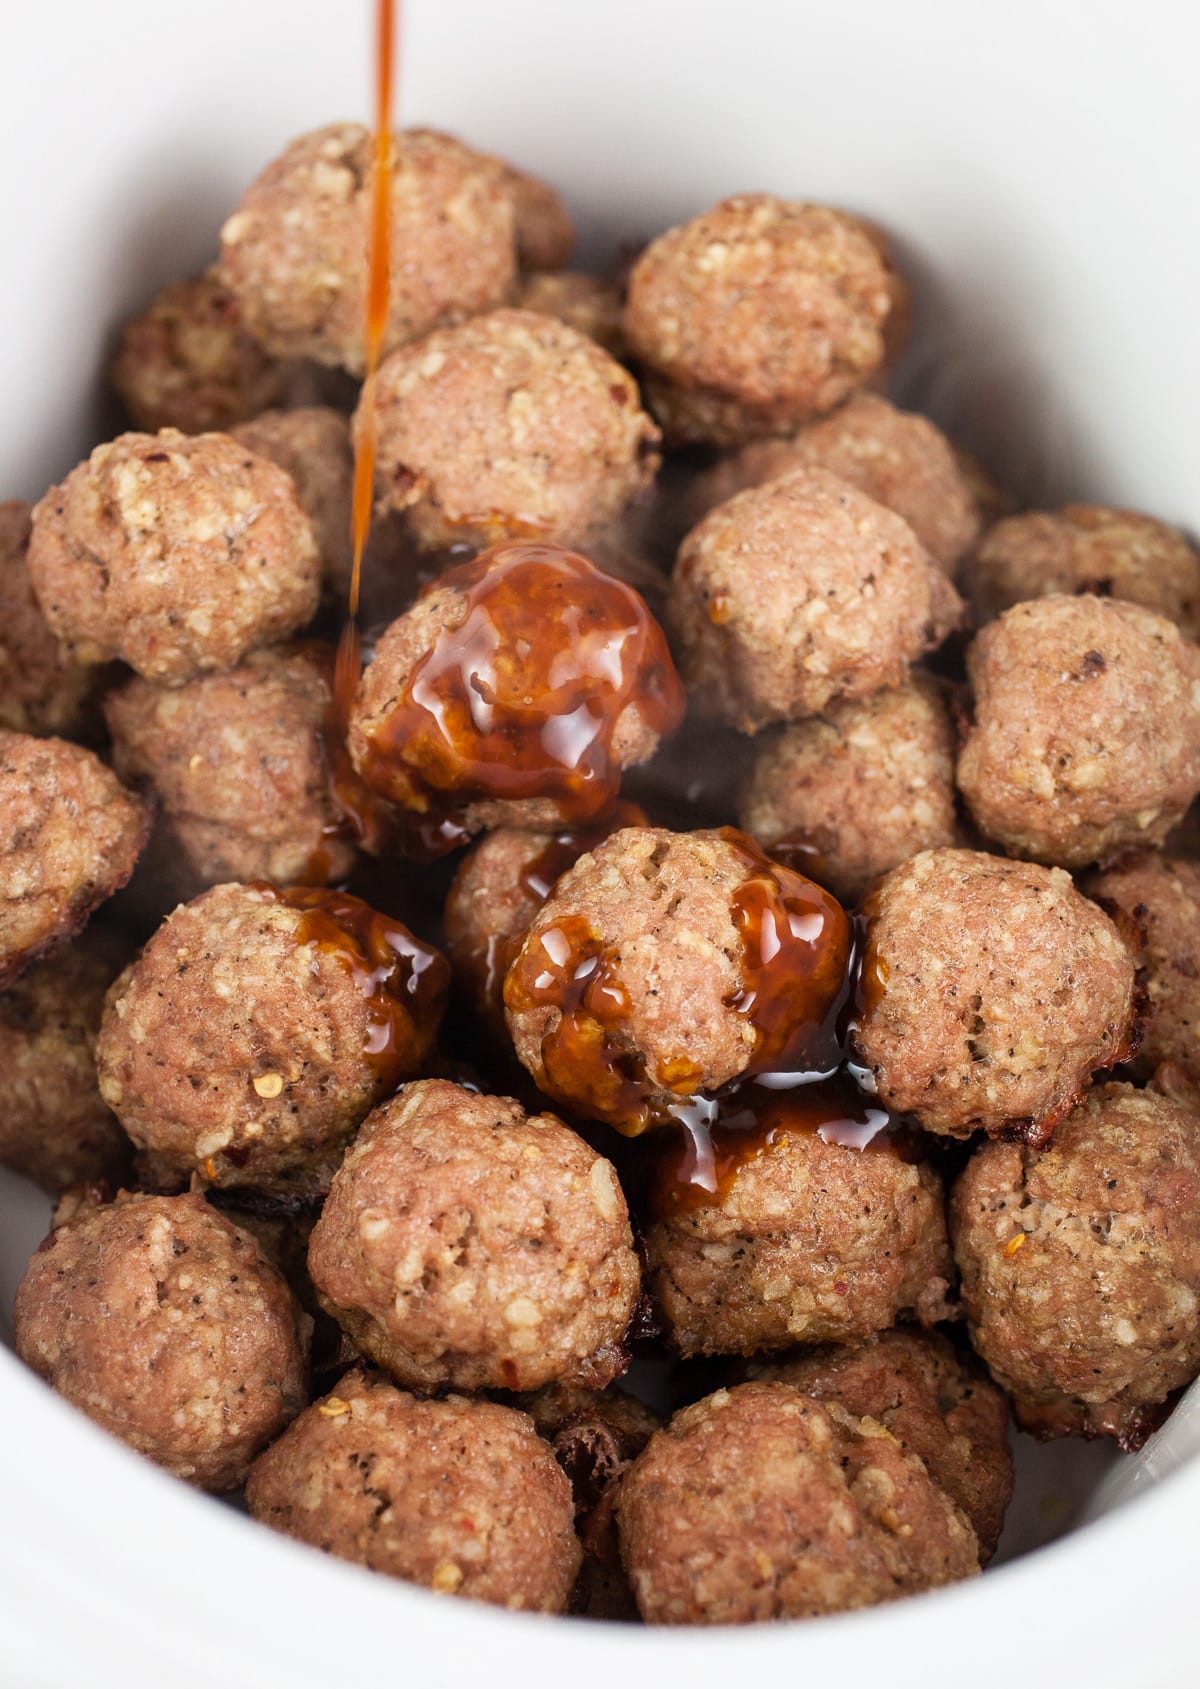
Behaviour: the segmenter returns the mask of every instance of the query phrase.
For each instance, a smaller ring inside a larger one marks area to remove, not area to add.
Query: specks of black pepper
[[[1079,673],[1080,678],[1086,680],[1095,678],[1107,671],[1107,664],[1103,654],[1094,650],[1089,650],[1084,656]]]
[[[169,461],[169,455],[165,452],[153,452],[145,455],[143,461],[148,464],[154,464],[165,463]]]

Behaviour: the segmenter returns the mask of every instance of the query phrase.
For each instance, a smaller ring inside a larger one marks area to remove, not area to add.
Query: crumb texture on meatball
[[[1148,1080],[1163,1062],[1178,1065],[1191,1079],[1200,1081],[1200,864],[1149,853],[1088,877],[1083,888],[1088,895],[1132,924],[1141,943],[1137,956],[1139,981],[1146,995],[1148,1011],[1132,1069],[1137,1079]]]
[[[33,591],[27,559],[31,527],[31,508],[20,501],[0,502],[0,728],[21,732],[94,740],[98,724],[97,695],[101,678],[94,667],[75,661],[49,627]]]

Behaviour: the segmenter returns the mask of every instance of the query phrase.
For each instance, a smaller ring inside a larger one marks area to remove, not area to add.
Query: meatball
[[[288,410],[269,410],[232,429],[231,436],[252,453],[281,467],[292,477],[302,506],[310,521],[319,553],[323,582],[329,594],[343,599],[350,583],[353,551],[351,535],[354,461],[349,424],[339,412],[329,407],[311,406]]]
[[[1040,1151],[1017,1143],[989,1143],[975,1151],[951,1194],[951,1228],[975,1345],[999,1383],[1012,1393],[1018,1422],[1040,1434],[1110,1435],[1135,1448],[1161,1415],[1154,1410],[1200,1371],[1200,1116],[1166,1097],[1117,1083],[1098,1087],[1060,1126],[1050,1147]]]
[[[812,466],[738,494],[712,512],[682,541],[672,580],[668,617],[675,633],[684,677],[703,705],[751,734],[767,724],[815,715],[840,699],[854,700],[905,680],[910,663],[940,643],[961,617],[961,604],[947,578],[938,571],[906,522],[827,470]]]
[[[265,885],[223,885],[176,909],[109,991],[97,1046],[101,1093],[160,1179],[184,1182],[197,1173],[216,1186],[243,1185],[309,1193],[323,1189],[347,1142],[372,1106],[427,1059],[437,1030],[448,978],[444,960],[403,928],[345,894],[300,889],[283,893]]]
[[[623,769],[646,759],[681,719],[685,701],[661,631],[638,594],[577,555],[555,546],[510,542],[446,571],[379,639],[353,705],[347,742],[352,762],[371,788],[409,812],[443,848],[487,827],[508,826],[548,829],[591,821],[612,807]]]
[[[99,1094],[94,1053],[105,993],[118,969],[117,947],[109,935],[90,930],[83,939],[62,948],[0,994],[0,1162],[31,1178],[53,1196],[72,1183],[119,1177],[129,1156],[130,1143]]]
[[[1103,506],[1074,505],[1053,513],[1033,512],[1009,517],[992,527],[962,572],[962,586],[977,621],[984,622],[1017,604],[1051,594],[1092,593],[1138,604],[1174,622],[1189,640],[1200,638],[1200,554],[1178,531],[1149,516]]]
[[[655,1437],[624,1479],[617,1502],[622,1554],[643,1618],[653,1623],[745,1623],[777,1618],[799,1618],[864,1607],[969,1576],[980,1567],[972,1526],[921,1464],[871,1418],[859,1418],[836,1402],[822,1403],[783,1383],[756,1382],[721,1390],[683,1410]]]
[[[569,259],[574,245],[574,230],[569,214],[557,190],[543,180],[502,160],[494,160],[504,189],[512,200],[517,256],[522,269],[535,272],[560,271]]]
[[[432,1589],[513,1609],[563,1613],[580,1560],[569,1484],[526,1415],[497,1404],[454,1396],[424,1401],[368,1374],[352,1373],[340,1381],[335,1393],[309,1407],[252,1468],[246,1488],[251,1516],[279,1531],[349,1561]]]
[[[619,293],[614,285],[593,274],[575,271],[548,272],[538,271],[525,276],[518,289],[515,302],[521,309],[561,320],[579,333],[594,341],[615,358],[623,357],[626,350],[621,323],[622,306]]]
[[[98,713],[95,708],[98,679],[96,668],[74,661],[48,626],[33,591],[27,561],[31,524],[30,506],[14,501],[0,504],[0,729],[90,739],[95,736]]]
[[[144,800],[126,791],[111,771],[92,753],[58,738],[39,739],[0,730],[0,986],[14,979],[26,964],[81,929],[94,909],[128,882],[149,832],[150,808]]]
[[[1008,1401],[983,1375],[978,1363],[968,1363],[941,1334],[896,1326],[849,1347],[827,1346],[785,1358],[750,1365],[752,1378],[780,1381],[822,1401],[837,1400],[849,1413],[878,1421],[908,1453],[922,1460],[931,1477],[971,1521],[985,1562],[994,1553],[1013,1490],[1013,1462],[1007,1443]]]
[[[79,661],[120,657],[148,679],[175,685],[202,671],[233,666],[247,650],[282,638],[310,620],[318,605],[319,563],[313,532],[290,475],[222,434],[186,436],[168,428],[155,435],[127,434],[97,449],[34,508],[29,572],[46,620]]]
[[[1070,868],[1109,863],[1131,849],[1160,844],[1200,790],[1200,652],[1169,621],[1136,605],[1107,599],[1054,595],[1015,607],[979,633],[967,656],[975,697],[975,721],[958,760],[957,782],[979,830],[1013,854]]]
[[[381,508],[401,510],[421,546],[438,548],[465,541],[479,547],[504,537],[533,536],[575,545],[616,519],[630,498],[649,484],[657,466],[657,430],[641,408],[633,377],[595,343],[559,320],[527,310],[502,309],[434,334],[391,355],[382,366],[373,399],[378,421],[376,484]]]
[[[979,535],[981,515],[949,441],[926,417],[900,410],[879,395],[859,392],[829,416],[807,425],[789,439],[752,442],[704,475],[693,496],[700,507],[696,517],[744,489],[760,485],[808,464],[827,469],[905,520],[936,564],[949,573]]]
[[[961,1138],[980,1128],[994,1134],[1016,1128],[1032,1143],[1044,1142],[1076,1102],[1095,1071],[1112,1067],[1132,1053],[1135,988],[1134,961],[1109,917],[1076,890],[1066,872],[965,850],[943,849],[923,852],[881,879],[866,903],[867,935],[854,1046],[873,1076],[880,1100],[899,1113],[911,1113],[927,1131]]]
[[[628,1357],[622,1345],[641,1286],[625,1202],[613,1167],[552,1115],[529,1116],[511,1099],[479,1095],[442,1079],[409,1085],[367,1119],[336,1175],[310,1243],[309,1268],[325,1309],[339,1320],[356,1345],[401,1383],[418,1388],[531,1390],[554,1380],[600,1388],[624,1370]]]
[[[371,134],[359,124],[335,124],[299,136],[252,184],[222,230],[221,270],[251,334],[275,357],[302,356],[361,375],[365,367],[367,228],[373,171]],[[445,323],[459,321],[502,303],[514,284],[516,265],[513,198],[494,162],[448,136],[422,129],[396,134],[392,156],[390,301],[383,347],[387,352]]]
[[[832,409],[880,367],[885,356],[884,328],[892,302],[888,271],[877,244],[857,220],[837,210],[750,193],[728,199],[688,223],[665,232],[646,248],[630,272],[624,331],[634,355],[647,366],[650,404],[672,438],[727,444],[783,432]]]
[[[1147,855],[1089,877],[1084,888],[1090,897],[1133,923],[1144,943],[1138,955],[1138,980],[1147,997],[1148,1009],[1140,1046],[1131,1069],[1139,1079],[1148,1079],[1162,1062],[1177,1064],[1194,1080],[1200,1080],[1200,864]]]
[[[35,1254],[16,1294],[14,1320],[17,1354],[65,1398],[107,1430],[176,1475],[206,1490],[225,1491],[239,1487],[253,1458],[304,1405],[304,1323],[282,1278],[260,1255],[254,1240],[212,1209],[198,1193],[170,1197],[122,1194],[113,1205],[84,1205],[69,1222],[58,1227]]]
[[[137,677],[107,697],[105,705],[117,769],[125,780],[149,782],[160,804],[154,852],[161,880],[185,897],[221,881],[262,879],[313,884],[344,879],[355,863],[356,851],[335,797],[323,737],[331,706],[332,653],[313,644],[251,652],[235,669],[199,676],[176,688],[164,688]]]
[[[832,897],[796,873],[769,863],[746,837],[731,830],[677,834],[653,828],[626,828],[615,832],[564,874],[530,925],[504,983],[506,1015],[517,1056],[545,1093],[633,1136],[670,1116],[671,1109],[697,1092],[709,1092],[750,1071],[822,1064],[824,1023],[840,1001],[850,945],[848,919]]]
[[[957,843],[961,831],[956,814],[954,776],[957,737],[942,687],[931,676],[914,674],[908,683],[855,702],[835,704],[823,715],[770,732],[758,741],[740,806],[740,824],[770,852],[802,868],[846,903],[855,903],[875,878],[922,850]]]

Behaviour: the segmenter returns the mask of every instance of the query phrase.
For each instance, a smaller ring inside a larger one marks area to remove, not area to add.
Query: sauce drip
[[[361,771],[370,787],[420,817],[429,840],[458,842],[466,807],[487,800],[552,799],[566,823],[591,822],[614,804],[622,772],[613,744],[622,715],[634,704],[644,722],[661,736],[675,730],[686,703],[661,630],[636,592],[574,552],[550,543],[516,541],[501,544],[446,572],[434,588],[460,593],[464,610],[458,625],[444,629],[414,667],[401,693],[371,736]]]

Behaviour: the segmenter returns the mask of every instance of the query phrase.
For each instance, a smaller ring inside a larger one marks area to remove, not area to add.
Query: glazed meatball
[[[518,290],[515,303],[521,309],[561,320],[579,333],[596,342],[615,358],[622,358],[626,350],[621,324],[622,301],[615,286],[592,274],[574,271],[549,272],[537,271],[524,278]]]
[[[382,366],[373,399],[378,420],[377,491],[381,508],[402,510],[420,545],[437,548],[461,542],[482,546],[505,537],[528,535],[576,545],[615,519],[630,499],[650,483],[657,465],[657,430],[642,410],[634,379],[595,343],[557,319],[525,310],[503,309],[438,332],[391,355]]]
[[[834,704],[826,714],[767,733],[758,741],[740,807],[740,824],[768,850],[801,868],[847,903],[856,903],[872,880],[920,851],[956,843],[961,832],[955,808],[954,767],[958,742],[943,688],[930,676],[914,674],[909,682],[857,702]]]
[[[324,1188],[349,1138],[373,1105],[424,1062],[434,1042],[448,979],[444,960],[403,928],[345,894],[300,889],[282,893],[266,885],[223,885],[176,909],[109,991],[97,1047],[101,1093],[160,1179],[184,1182],[196,1173],[216,1186],[244,1185],[312,1194]]]
[[[502,185],[512,202],[517,255],[521,268],[535,272],[559,271],[567,263],[574,245],[574,230],[569,214],[557,190],[543,180],[499,159],[493,161],[498,168]]]
[[[684,699],[663,635],[636,592],[595,568],[583,557],[555,546],[510,542],[446,571],[379,639],[355,700],[347,739],[351,760],[369,786],[416,818],[445,847],[487,827],[512,826],[546,830],[591,821],[613,806],[623,769],[646,759],[683,716]]]
[[[99,1094],[94,1053],[105,993],[118,969],[118,947],[110,936],[92,929],[81,939],[57,951],[0,994],[0,1162],[29,1177],[54,1196],[72,1183],[119,1177],[129,1157],[130,1143]]]
[[[99,677],[96,668],[74,661],[48,626],[32,589],[27,560],[31,523],[30,506],[14,501],[0,504],[0,729],[90,739],[95,736],[98,714],[95,708]]]
[[[1133,604],[1087,596],[1053,596],[1016,606],[979,633],[967,656],[975,697],[975,721],[959,758],[956,779],[978,829],[1013,854],[1070,868],[1109,863],[1130,850],[1160,844],[1200,790],[1200,652],[1168,620]]]
[[[951,1226],[975,1346],[999,1383],[1012,1393],[1018,1421],[1041,1434],[1111,1435],[1134,1447],[1161,1416],[1154,1410],[1200,1371],[1200,1116],[1166,1097],[1117,1083],[1098,1087],[1060,1126],[1050,1147],[1041,1151],[1015,1143],[989,1143],[975,1151],[952,1193]]]
[[[292,477],[302,506],[309,517],[318,549],[324,585],[330,595],[342,600],[349,585],[352,567],[352,506],[354,463],[349,424],[339,412],[328,407],[314,406],[266,411],[230,430],[232,437],[257,456],[278,465]]]
[[[0,986],[14,979],[26,964],[81,929],[94,909],[129,881],[150,829],[150,809],[146,802],[125,789],[110,770],[93,754],[61,739],[39,739],[0,730]]]
[[[222,230],[221,270],[251,334],[269,353],[281,357],[302,356],[361,375],[365,366],[367,246],[373,151],[372,135],[359,124],[336,124],[299,136],[252,184]],[[387,352],[445,323],[459,321],[504,302],[516,277],[513,195],[492,161],[447,136],[422,129],[396,134],[392,158],[390,302],[383,347]]]
[[[1089,896],[1132,921],[1143,943],[1138,955],[1139,982],[1146,995],[1148,1007],[1141,1043],[1131,1070],[1138,1079],[1148,1079],[1162,1062],[1176,1064],[1200,1083],[1200,864],[1147,855],[1089,877],[1084,888]]]
[[[850,1414],[878,1421],[907,1453],[922,1460],[931,1477],[971,1521],[984,1562],[994,1554],[1013,1489],[1013,1463],[1007,1442],[1008,1403],[1002,1392],[986,1379],[977,1363],[968,1363],[942,1335],[900,1326],[850,1346],[827,1346],[749,1367],[752,1378],[780,1381],[822,1401],[837,1400]]]
[[[401,1383],[417,1388],[533,1390],[553,1380],[602,1388],[628,1364],[623,1342],[641,1286],[625,1202],[613,1167],[552,1115],[527,1116],[513,1100],[479,1095],[442,1079],[414,1083],[369,1116],[336,1175],[310,1243],[309,1268],[324,1307],[343,1325],[356,1345]]]
[[[854,1043],[861,1060],[872,1072],[880,1100],[899,1113],[912,1114],[927,1131],[961,1138],[980,1128],[994,1133],[1016,1128],[1032,1142],[1044,1142],[1074,1105],[1092,1075],[1125,1059],[1134,1049],[1135,972],[1133,959],[1109,917],[1076,890],[1066,872],[965,850],[941,849],[923,852],[882,878],[866,902],[867,941]]]
[[[832,897],[799,875],[769,863],[746,837],[731,830],[682,834],[651,828],[625,828],[614,833],[563,875],[529,927],[504,983],[506,1017],[517,1055],[543,1092],[634,1135],[670,1116],[671,1106],[752,1071],[799,1066],[820,1041],[822,1024],[840,998],[849,951],[848,919]],[[761,935],[771,926],[771,954]]]
[[[736,196],[654,240],[632,268],[624,317],[624,332],[634,354],[648,368],[647,392],[654,412],[672,438],[727,444],[787,431],[833,408],[882,365],[885,327],[892,300],[887,268],[876,243],[857,220],[833,209],[754,194]]]
[[[682,542],[672,580],[668,617],[676,637],[683,676],[702,704],[745,732],[819,713],[835,701],[860,699],[881,688],[901,684],[914,660],[940,643],[960,618],[962,604],[903,520],[824,468],[804,468],[736,495],[708,515]]]
[[[570,1489],[551,1452],[525,1415],[494,1403],[453,1396],[424,1401],[372,1376],[354,1372],[341,1380],[335,1393],[312,1405],[253,1466],[246,1488],[251,1516],[277,1530],[353,1563],[446,1593],[520,1610],[563,1613],[580,1560]]]
[[[865,1607],[969,1576],[980,1567],[975,1536],[965,1517],[916,1459],[872,1419],[857,1417],[835,1402],[822,1403],[783,1383],[750,1383],[714,1394],[683,1410],[655,1437],[624,1479],[617,1502],[622,1554],[643,1619],[662,1624],[745,1623],[778,1618],[799,1618]]]
[[[1200,638],[1200,555],[1178,531],[1149,516],[1103,506],[1074,505],[1053,513],[1033,512],[1009,517],[992,527],[962,572],[962,587],[977,621],[984,622],[1017,604],[1049,594],[1092,593],[1138,604],[1174,622],[1189,640]]]
[[[356,861],[356,850],[335,798],[322,736],[331,708],[333,653],[313,644],[251,652],[235,669],[199,676],[175,688],[160,687],[138,677],[107,697],[105,705],[117,770],[126,780],[147,782],[158,796],[159,816],[153,851],[161,881],[185,897],[221,881],[262,879],[313,884],[344,879]]]
[[[35,1255],[16,1293],[14,1320],[17,1354],[69,1401],[107,1430],[176,1475],[206,1490],[225,1491],[239,1487],[253,1458],[305,1404],[302,1319],[282,1278],[261,1258],[254,1240],[212,1209],[198,1193],[172,1197],[122,1194],[113,1205],[84,1205],[69,1222],[56,1228]]]
[[[127,434],[97,449],[34,508],[29,573],[47,622],[80,662],[120,657],[149,680],[175,685],[204,670],[232,667],[247,650],[283,638],[310,620],[318,605],[319,563],[313,532],[290,475],[222,434],[187,436],[169,428],[155,435]]]

